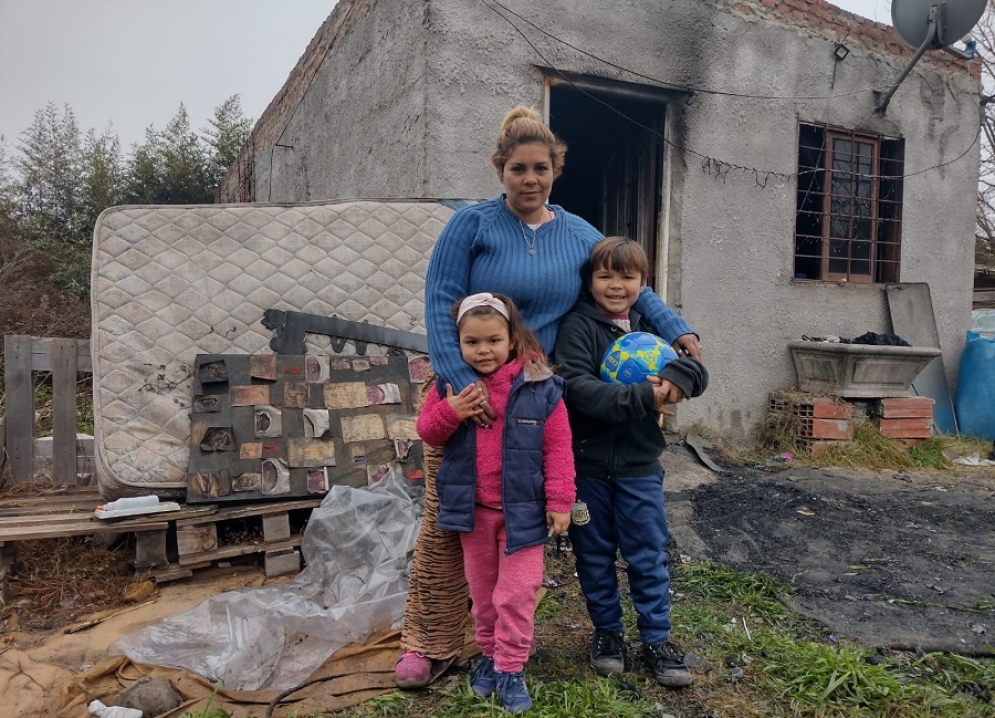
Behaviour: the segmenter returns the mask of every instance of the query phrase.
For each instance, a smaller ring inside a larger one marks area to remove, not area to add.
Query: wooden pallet
[[[290,511],[311,510],[320,504],[321,498],[221,507],[214,505],[182,505],[179,511],[144,516],[99,520],[92,513],[101,500],[96,488],[81,488],[32,496],[14,497],[0,500],[0,597],[7,602],[7,577],[16,555],[16,544],[20,541],[75,536],[132,533],[136,536],[135,569],[146,571],[158,582],[191,576],[194,569],[210,566],[216,561],[257,553],[263,553],[266,576],[273,576],[299,572],[300,568],[300,545],[303,533],[291,534]],[[221,522],[244,518],[261,523],[262,541],[230,545],[220,545],[218,527]],[[178,561],[170,562],[170,536],[176,535]]]
[[[8,598],[7,577],[16,556],[17,543],[21,541],[76,536],[124,533],[129,532],[165,532],[169,524],[159,516],[134,518],[112,523],[99,521],[92,513],[101,500],[96,488],[88,487],[55,492],[45,492],[38,495],[13,497],[0,500],[0,595],[5,603]]]
[[[192,575],[192,570],[237,557],[258,553],[263,554],[264,570],[267,577],[296,573],[301,569],[301,557],[299,547],[303,538],[303,532],[292,533],[290,517],[291,511],[310,510],[321,504],[321,497],[315,498],[219,507],[208,515],[180,517],[175,521],[177,561],[156,566],[151,574],[154,580],[161,582]],[[223,544],[220,528],[223,522],[243,520],[253,525],[260,539],[228,544]]]

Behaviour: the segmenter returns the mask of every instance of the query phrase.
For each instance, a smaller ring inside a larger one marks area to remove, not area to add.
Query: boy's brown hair
[[[603,269],[620,272],[640,272],[643,284],[647,282],[649,275],[649,260],[643,248],[636,241],[626,237],[616,236],[609,236],[596,243],[592,250],[588,261],[584,269],[584,280],[585,286],[589,286],[594,272]]]

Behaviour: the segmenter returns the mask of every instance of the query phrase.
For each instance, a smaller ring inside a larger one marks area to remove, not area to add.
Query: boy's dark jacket
[[[663,433],[659,426],[659,414],[655,411],[652,386],[645,382],[628,386],[606,383],[600,377],[601,361],[608,347],[625,332],[597,310],[590,298],[582,297],[560,323],[554,353],[558,373],[567,381],[566,401],[572,434],[577,475],[604,478],[650,475],[660,470],[659,457],[665,446]],[[708,373],[701,363],[689,357],[681,357],[671,361],[659,376],[679,387],[688,398],[700,396],[708,385]],[[643,331],[639,314],[630,309],[630,331]]]

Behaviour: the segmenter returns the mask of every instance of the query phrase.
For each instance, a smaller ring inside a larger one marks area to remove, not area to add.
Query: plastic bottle
[[[139,508],[149,508],[157,506],[159,502],[158,496],[152,495],[147,496],[131,497],[121,498],[104,504],[101,510],[109,511]]]

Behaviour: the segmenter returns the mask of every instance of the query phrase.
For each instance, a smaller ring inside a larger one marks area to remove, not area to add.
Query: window
[[[799,135],[799,169],[795,242],[795,279],[865,283],[895,282],[899,280],[904,141],[822,125],[801,124]]]

